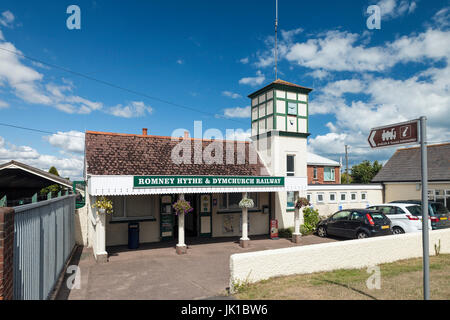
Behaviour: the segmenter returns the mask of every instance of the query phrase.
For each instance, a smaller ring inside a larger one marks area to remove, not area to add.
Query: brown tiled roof
[[[421,180],[421,155],[419,147],[398,149],[371,182],[417,182]],[[450,181],[450,143],[430,145],[427,148],[428,180],[431,181]]]
[[[87,168],[87,174],[96,175],[213,175],[236,176],[267,176],[268,172],[258,156],[257,164],[250,164],[248,155],[249,143],[234,141],[234,164],[210,164],[194,164],[194,143],[191,143],[191,164],[175,164],[171,158],[172,150],[182,139],[173,141],[170,137],[144,135],[109,133],[87,131],[85,135],[85,148]],[[237,144],[244,144],[246,151],[245,164],[237,164]],[[193,142],[200,141],[203,151],[213,140],[189,139]],[[226,160],[225,141],[219,141],[224,144],[223,153]]]

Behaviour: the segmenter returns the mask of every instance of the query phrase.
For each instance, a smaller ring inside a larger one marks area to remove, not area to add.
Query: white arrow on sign
[[[376,143],[375,143],[374,139],[376,132],[376,130],[375,130],[373,131],[372,131],[370,136],[369,139],[369,143],[370,143],[372,147],[376,147]]]

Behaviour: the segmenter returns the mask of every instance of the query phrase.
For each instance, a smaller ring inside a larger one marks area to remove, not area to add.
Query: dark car
[[[431,220],[431,225],[433,230],[441,229],[450,228],[450,212],[442,203],[433,201],[428,201],[428,208],[429,216]],[[397,200],[390,203],[408,203],[421,205],[423,201],[419,200]]]
[[[379,211],[364,209],[347,209],[337,212],[325,220],[319,222],[317,229],[317,234],[322,237],[329,235],[350,238],[356,238],[360,239],[370,237],[388,235],[392,234],[391,227],[391,222],[389,218]]]

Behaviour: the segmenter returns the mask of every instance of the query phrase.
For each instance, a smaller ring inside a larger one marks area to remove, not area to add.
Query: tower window
[[[287,155],[287,176],[294,176],[295,174],[295,156],[293,155]]]

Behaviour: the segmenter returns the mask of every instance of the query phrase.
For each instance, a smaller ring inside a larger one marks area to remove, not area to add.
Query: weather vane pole
[[[278,0],[276,0],[276,10],[275,27],[275,80],[277,80],[278,79],[277,74],[277,36],[278,18]]]

